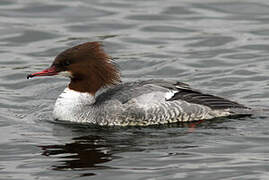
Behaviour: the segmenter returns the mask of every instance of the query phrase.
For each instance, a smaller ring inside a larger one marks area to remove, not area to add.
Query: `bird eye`
[[[70,65],[70,61],[68,60],[67,59],[64,63],[65,67],[66,66]]]
[[[60,63],[59,62],[59,66],[66,66],[70,65],[70,61],[68,60],[66,60],[64,61]]]
[[[66,61],[62,61],[52,64],[55,66],[60,68],[61,67],[65,67],[70,65],[70,61],[68,60],[64,60]]]

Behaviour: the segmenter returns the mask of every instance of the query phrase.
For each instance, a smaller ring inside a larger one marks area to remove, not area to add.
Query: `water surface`
[[[178,124],[140,128],[102,128],[54,122],[51,117],[54,101],[68,83],[67,79],[59,77],[39,78],[26,80],[26,75],[48,67],[56,55],[64,49],[86,41],[102,41],[107,52],[117,61],[122,72],[123,81],[154,78],[174,79],[190,84],[195,88],[231,99],[253,108],[268,108],[269,95],[268,91],[269,47],[269,2],[265,0],[252,1],[248,0],[241,1],[233,0],[220,1],[216,0],[169,0],[165,1],[157,0],[137,1],[119,0],[111,1],[107,0],[77,1],[51,0],[45,1],[25,0],[1,0],[0,5],[0,51],[1,55],[0,66],[0,113],[0,180],[23,180],[112,179],[146,180],[171,179],[252,179],[267,179],[269,175],[269,150],[268,115],[237,118],[226,118],[189,124]]]

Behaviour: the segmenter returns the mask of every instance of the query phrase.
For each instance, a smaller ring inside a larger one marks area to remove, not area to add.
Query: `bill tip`
[[[28,74],[27,77],[27,79],[29,79],[33,77],[33,75],[32,74]]]

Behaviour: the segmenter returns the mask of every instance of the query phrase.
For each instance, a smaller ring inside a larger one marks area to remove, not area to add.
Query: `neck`
[[[68,88],[77,92],[92,94],[90,95],[95,96],[95,93],[100,89],[105,86],[102,82],[99,81],[99,83],[96,79],[92,79],[91,81],[91,78],[87,79],[86,78],[84,79],[71,79],[71,81],[68,87],[70,87]]]
[[[87,92],[80,92],[73,90],[68,87],[67,87],[59,97],[59,99],[65,99],[66,103],[74,104],[74,103],[87,105],[85,104],[91,104],[95,103],[95,97],[90,94]]]
[[[76,121],[80,121],[78,118],[82,117],[85,113],[83,108],[87,106],[87,110],[89,110],[95,102],[95,97],[90,94],[86,92],[82,93],[83,92],[74,91],[67,87],[63,92],[57,99],[55,105],[53,114],[55,119],[64,120]]]

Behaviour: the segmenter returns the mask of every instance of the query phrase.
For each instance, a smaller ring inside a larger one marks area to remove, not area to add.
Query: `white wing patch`
[[[190,87],[186,85],[187,86],[177,86],[179,85],[175,86],[176,88],[181,89],[189,89]]]
[[[165,94],[165,99],[167,100],[171,98],[176,94],[174,93],[177,93],[179,91],[171,90]]]

